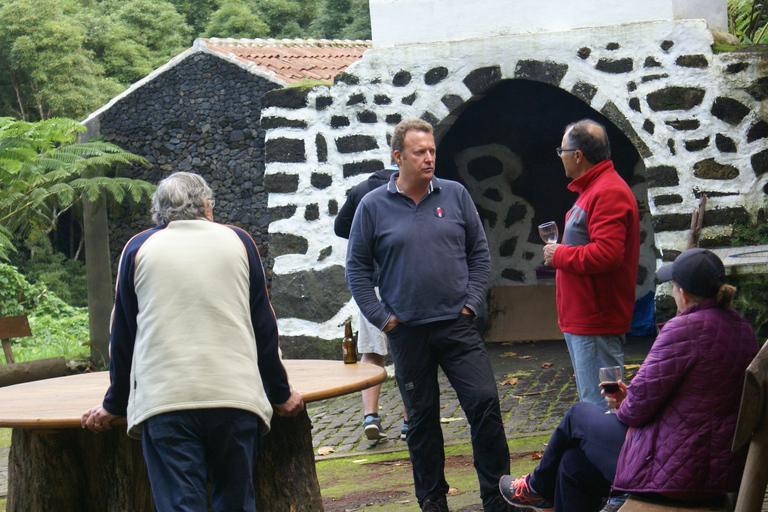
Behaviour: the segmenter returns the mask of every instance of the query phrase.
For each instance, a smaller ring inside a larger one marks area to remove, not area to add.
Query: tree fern
[[[144,181],[105,175],[124,165],[146,163],[143,158],[124,151],[116,145],[102,141],[77,142],[77,134],[86,129],[74,120],[56,118],[33,123],[0,117],[0,229],[0,259],[7,259],[9,251],[14,250],[10,240],[13,235],[26,236],[35,231],[47,233],[55,228],[58,217],[84,197],[92,201],[104,197],[119,203],[127,200],[134,205],[149,200],[155,186]]]
[[[768,3],[764,0],[728,0],[728,11],[729,31],[738,37],[741,42],[745,44],[761,44],[768,43],[768,33],[766,30],[768,27]]]

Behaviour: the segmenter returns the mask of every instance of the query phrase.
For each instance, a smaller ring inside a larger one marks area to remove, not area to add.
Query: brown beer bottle
[[[356,345],[352,333],[351,321],[345,321],[345,334],[342,345],[343,360],[345,364],[357,363]]]

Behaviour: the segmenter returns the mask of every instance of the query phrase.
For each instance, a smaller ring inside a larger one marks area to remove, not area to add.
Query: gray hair
[[[213,194],[211,189],[199,174],[184,172],[177,172],[167,177],[160,182],[152,198],[152,218],[156,225],[161,225],[172,221],[183,220],[191,220],[205,218],[205,204],[206,200],[213,206]]]

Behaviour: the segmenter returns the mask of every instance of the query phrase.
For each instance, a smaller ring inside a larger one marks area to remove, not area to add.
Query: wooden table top
[[[54,429],[80,427],[80,417],[87,409],[100,404],[109,385],[109,375],[107,371],[74,375],[20,384],[0,388],[0,428],[25,428]],[[386,378],[386,371],[378,366],[364,363],[346,364],[340,361],[316,360],[284,360],[291,384],[302,396],[305,402],[317,401],[359,391],[383,382]]]

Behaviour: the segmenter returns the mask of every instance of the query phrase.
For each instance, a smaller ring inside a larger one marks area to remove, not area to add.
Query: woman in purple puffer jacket
[[[754,332],[746,320],[729,306],[736,289],[724,283],[724,266],[716,255],[704,249],[690,249],[679,256],[673,264],[660,268],[657,274],[658,281],[671,281],[679,315],[664,324],[647,357],[629,387],[621,383],[619,392],[606,398],[609,406],[619,408],[616,415],[607,414],[595,405],[579,402],[569,410],[553,434],[539,465],[532,474],[516,479],[505,475],[500,481],[500,489],[506,500],[516,507],[538,511],[591,512],[599,511],[603,500],[611,490],[658,494],[677,499],[702,499],[738,489],[747,449],[734,453],[730,450],[736,424],[745,370],[758,351]]]

